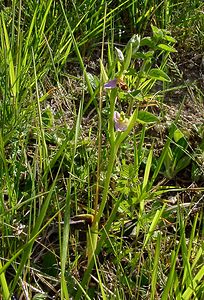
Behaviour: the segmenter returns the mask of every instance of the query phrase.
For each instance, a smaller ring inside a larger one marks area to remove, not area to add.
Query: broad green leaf
[[[153,33],[154,38],[158,39],[158,40],[163,38],[163,34],[164,35],[162,30],[158,28],[155,26],[151,25],[151,26]]]
[[[144,52],[138,52],[133,55],[133,58],[140,58],[145,60],[146,59],[153,57],[154,53],[154,51],[150,51],[146,52],[142,53]]]
[[[176,39],[175,39],[172,37],[168,35],[164,35],[163,39],[170,42],[175,43],[177,42]]]
[[[151,113],[146,111],[141,110],[141,111],[138,112],[137,121],[137,122],[142,123],[148,123],[157,122],[159,120],[158,117],[157,117]]]
[[[182,138],[184,137],[183,133],[178,129],[176,129],[174,133],[174,138],[175,142],[177,142]]]
[[[177,173],[184,169],[190,164],[191,160],[192,159],[188,156],[185,156],[181,158],[177,163],[175,168],[175,172]]]
[[[177,51],[174,47],[167,45],[163,44],[159,44],[158,46],[157,44],[157,48],[168,52],[177,52]]]
[[[150,37],[145,37],[141,39],[140,45],[143,46],[149,46],[147,47],[153,48],[154,44],[154,43]]]
[[[148,75],[152,78],[158,80],[162,81],[171,82],[171,80],[169,76],[162,70],[154,68],[152,69],[151,69]]]

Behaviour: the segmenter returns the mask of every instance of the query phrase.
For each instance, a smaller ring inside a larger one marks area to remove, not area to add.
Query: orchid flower
[[[126,83],[120,78],[116,78],[112,80],[111,80],[104,84],[104,88],[107,89],[113,89],[117,87],[118,87],[122,90],[124,91],[128,91],[128,87]]]
[[[117,87],[118,79],[116,78],[112,80],[111,80],[104,84],[104,88],[107,89],[112,89]]]
[[[126,130],[128,126],[129,122],[129,119],[125,117],[125,116],[124,112],[118,113],[120,112],[115,111],[114,114],[115,130],[121,132]]]

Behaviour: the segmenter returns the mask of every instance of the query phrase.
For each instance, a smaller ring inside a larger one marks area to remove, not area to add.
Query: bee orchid
[[[120,112],[115,111],[114,114],[115,130],[121,132],[126,130],[128,126],[129,122],[129,119],[125,117],[125,116],[124,112],[118,113]]]
[[[124,91],[128,91],[128,87],[126,83],[120,78],[116,78],[112,80],[111,80],[104,84],[104,88],[107,89],[113,89],[117,87]]]
[[[117,87],[117,83],[118,81],[115,77],[115,79],[108,81],[105,85],[104,83],[104,88],[107,89],[112,89]]]

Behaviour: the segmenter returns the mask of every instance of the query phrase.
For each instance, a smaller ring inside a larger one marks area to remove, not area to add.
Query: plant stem
[[[102,202],[101,200],[99,211],[96,214],[95,218],[91,227],[91,234],[88,235],[87,244],[88,260],[88,264],[89,264],[92,258],[92,257],[97,245],[98,235],[98,226],[104,210],[107,200],[109,190],[109,186],[113,168],[118,149],[118,145],[117,147],[114,143],[110,150],[109,161],[104,187],[102,198]]]
[[[136,121],[138,111],[136,109],[130,119],[128,127],[124,132],[118,134],[118,136],[113,140],[114,136],[110,137],[110,152],[108,162],[108,167],[104,184],[104,187],[102,196],[102,200],[98,211],[95,215],[95,217],[93,223],[91,227],[91,234],[88,235],[87,242],[88,266],[90,262],[97,246],[98,234],[98,229],[99,223],[103,213],[107,200],[109,189],[110,181],[112,173],[113,168],[117,154],[120,145],[128,135],[132,129]],[[111,133],[111,129],[112,130],[114,125],[112,121],[113,118],[114,106],[111,108],[109,121],[110,126],[113,126],[109,129]],[[116,94],[113,90],[111,93],[110,102],[112,106],[115,102]],[[114,129],[113,132],[114,134]]]

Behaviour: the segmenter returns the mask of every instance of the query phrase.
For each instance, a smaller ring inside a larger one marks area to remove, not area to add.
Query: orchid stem
[[[88,235],[88,243],[87,247],[88,253],[88,264],[89,264],[92,258],[97,245],[98,235],[98,229],[99,223],[103,213],[107,200],[109,189],[110,181],[114,164],[118,149],[118,147],[114,144],[113,144],[110,149],[109,162],[105,181],[103,193],[102,197],[102,201],[101,201],[99,210],[96,214],[95,218],[91,227],[91,234]]]

